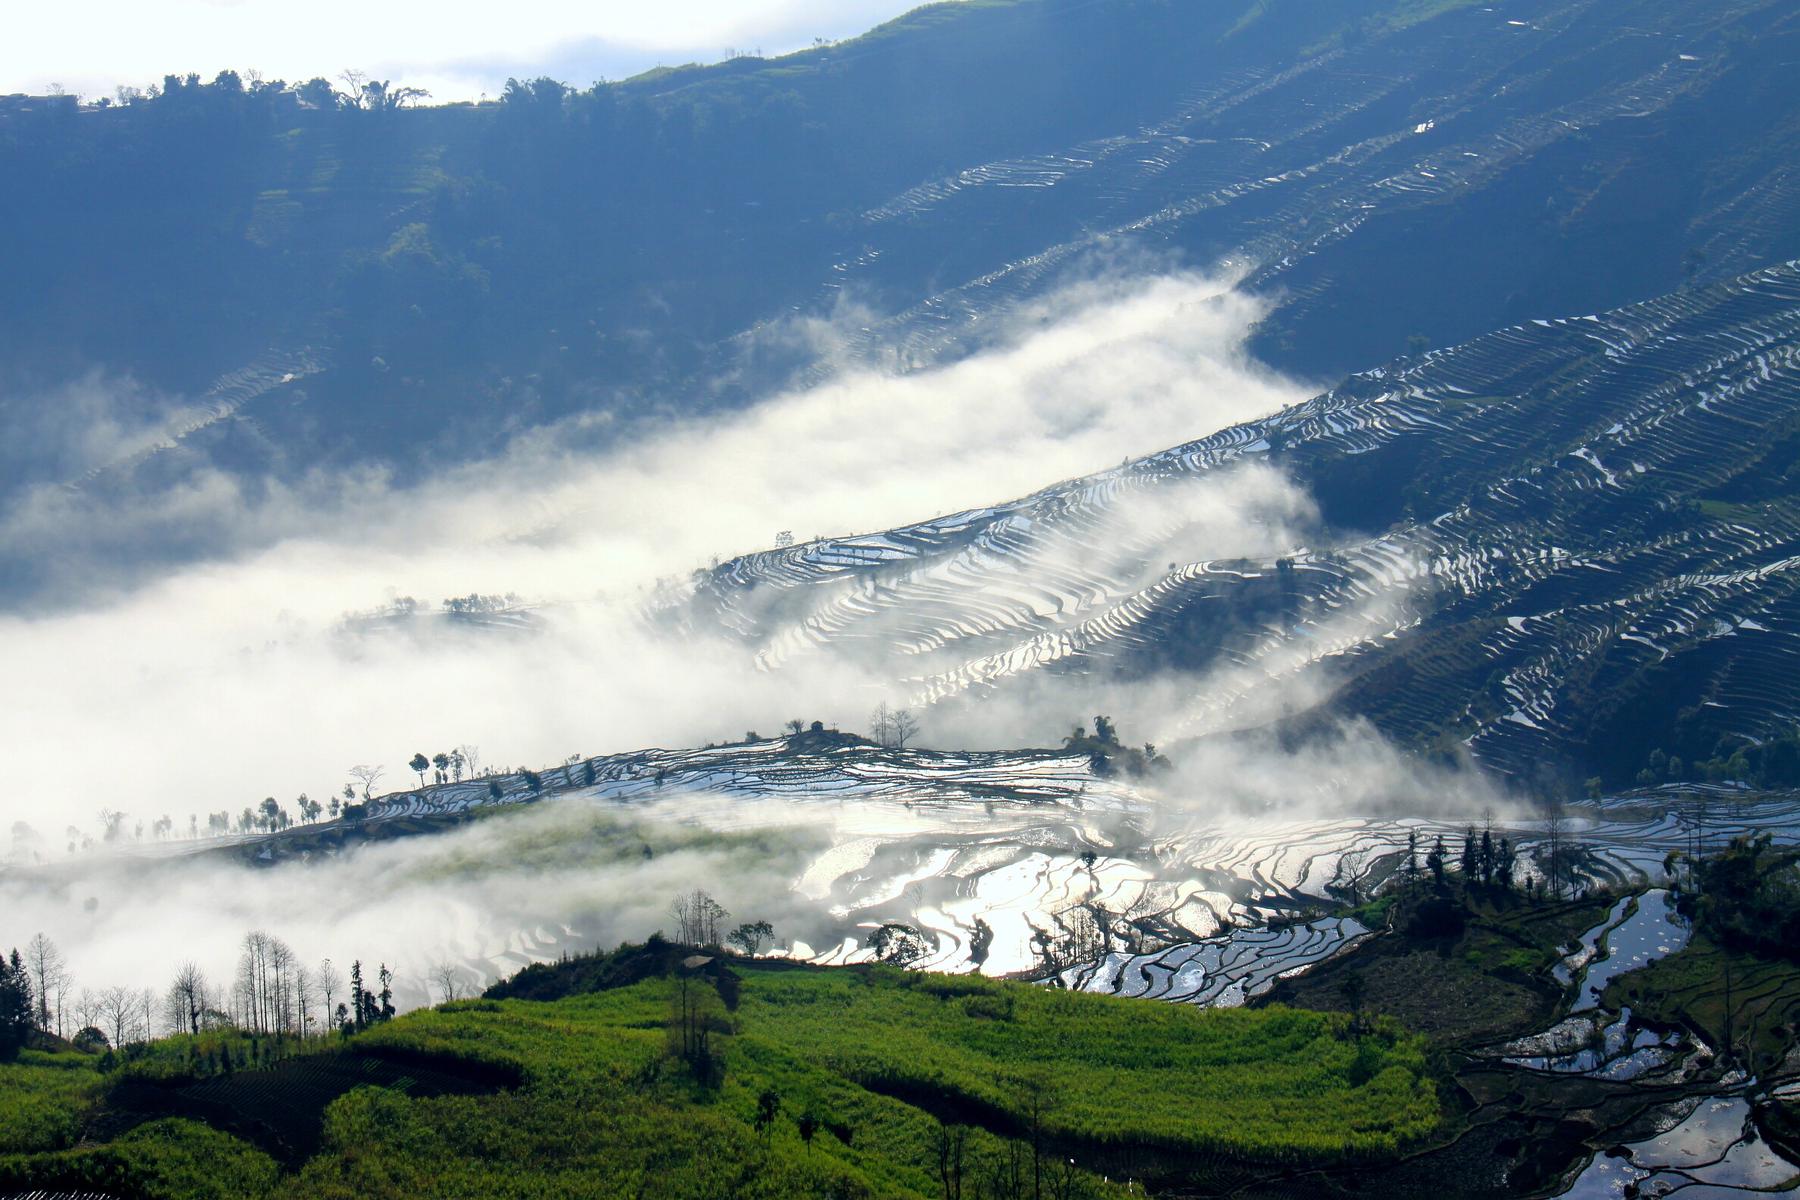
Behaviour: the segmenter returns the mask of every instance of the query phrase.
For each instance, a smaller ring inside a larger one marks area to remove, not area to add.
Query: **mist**
[[[290,487],[214,471],[171,495],[145,494],[100,510],[70,506],[59,489],[28,489],[0,517],[0,552],[81,563],[84,539],[204,538],[216,555],[118,594],[71,584],[66,610],[0,617],[0,655],[20,703],[0,718],[0,741],[17,767],[0,819],[26,822],[55,847],[71,827],[92,834],[100,808],[126,811],[129,828],[167,814],[184,830],[186,815],[338,792],[352,763],[389,764],[388,786],[403,785],[410,754],[477,742],[489,764],[542,764],[571,755],[730,738],[801,715],[856,724],[889,683],[853,663],[821,660],[778,672],[760,671],[736,642],[665,638],[640,618],[653,587],[725,556],[770,544],[779,530],[828,535],[875,529],[1013,497],[1283,407],[1305,392],[1246,359],[1241,344],[1262,310],[1225,281],[1179,273],[1086,282],[1039,303],[990,335],[985,349],[949,366],[904,372],[843,365],[821,383],[776,396],[728,420],[682,425],[594,458],[572,452],[585,417],[520,438],[493,460],[453,468],[415,488],[396,488],[379,476],[319,473]],[[344,627],[344,616],[408,595],[428,606],[472,592],[526,596],[537,619],[531,632],[488,636],[428,622]],[[853,329],[813,321],[803,331],[830,361],[832,341]]]
[[[818,832],[790,826],[721,833],[642,816],[607,812],[575,799],[506,812],[435,836],[361,845],[342,855],[254,868],[228,852],[177,858],[101,855],[51,873],[0,877],[0,897],[12,928],[44,933],[68,953],[78,987],[163,985],[183,961],[197,962],[215,982],[228,981],[244,933],[264,929],[288,942],[308,967],[330,957],[343,973],[358,958],[372,978],[377,962],[395,968],[401,1007],[431,1002],[428,979],[440,964],[454,968],[466,992],[545,957],[643,937],[669,925],[668,902],[700,880],[743,920],[770,919],[794,937],[821,925],[789,885],[823,841]],[[176,937],[146,937],[145,930],[180,931]]]

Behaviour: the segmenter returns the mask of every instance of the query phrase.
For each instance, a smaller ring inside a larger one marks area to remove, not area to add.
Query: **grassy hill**
[[[602,974],[624,985],[550,1000],[476,999],[411,1014],[284,1064],[195,1081],[126,1065],[103,1075],[91,1056],[34,1053],[0,1071],[0,1189],[110,1188],[148,1196],[942,1196],[958,1176],[967,1195],[1131,1195],[1121,1178],[1228,1178],[1246,1171],[1385,1160],[1437,1128],[1440,1108],[1419,1041],[1383,1023],[1354,1032],[1347,1017],[1285,1009],[1209,1011],[883,968],[825,969],[739,961],[662,974],[690,952],[657,945],[604,958]],[[240,1122],[231,1133],[179,1108],[202,1082],[218,1100],[236,1088]],[[325,1063],[382,1063],[381,1086],[321,1086]],[[592,959],[536,969],[539,994],[596,977]],[[704,1060],[678,1053],[682,989],[697,1023],[710,1031]],[[244,1121],[243,1112],[276,1113],[291,1126],[317,1122],[316,1154],[293,1156],[310,1137]],[[140,1055],[192,1061],[178,1038]],[[153,1085],[177,1099],[153,1115],[140,1091]],[[463,1073],[466,1087],[413,1087],[413,1075],[440,1080]],[[269,1099],[280,1092],[309,1096],[314,1108]]]

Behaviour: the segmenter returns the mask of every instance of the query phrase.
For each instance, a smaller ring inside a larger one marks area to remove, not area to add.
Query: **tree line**
[[[229,978],[214,980],[192,961],[182,962],[165,988],[115,986],[77,988],[67,960],[52,940],[40,931],[0,962],[0,1060],[13,1055],[37,1035],[88,1050],[123,1049],[165,1035],[224,1030],[297,1038],[356,1032],[395,1016],[393,971],[383,962],[367,980],[361,959],[352,960],[347,979],[329,957],[309,966],[281,938],[256,929],[243,937],[236,965]],[[449,994],[454,999],[454,972],[445,967],[439,974]]]

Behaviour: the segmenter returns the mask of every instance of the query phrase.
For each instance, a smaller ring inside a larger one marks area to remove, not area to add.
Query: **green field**
[[[1060,992],[1026,985],[880,969],[809,969],[733,962],[733,987],[689,984],[706,1002],[717,1069],[704,1081],[671,1048],[670,1021],[679,983],[660,974],[617,989],[544,1001],[470,1000],[408,1015],[351,1039],[331,1055],[413,1065],[419,1073],[463,1070],[489,1083],[466,1094],[408,1095],[404,1076],[392,1087],[359,1086],[323,1103],[317,1153],[283,1171],[257,1147],[189,1119],[131,1125],[111,1112],[123,1072],[102,1076],[94,1059],[0,1067],[8,1111],[36,1111],[28,1141],[10,1119],[0,1130],[0,1189],[105,1185],[147,1196],[945,1196],[945,1175],[960,1172],[968,1195],[1130,1195],[1125,1184],[1067,1164],[1117,1164],[1121,1151],[1168,1163],[1184,1155],[1272,1165],[1379,1161],[1434,1130],[1440,1112],[1419,1041],[1382,1023],[1353,1034],[1347,1017],[1283,1009],[1212,1011]],[[266,1071],[240,1071],[205,1082],[215,1095],[283,1088],[325,1062],[317,1055]],[[101,1145],[63,1151],[71,1127],[108,1128],[129,1128]]]

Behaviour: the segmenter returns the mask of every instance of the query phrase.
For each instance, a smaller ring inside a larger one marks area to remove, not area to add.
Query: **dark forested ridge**
[[[779,341],[743,335],[794,312],[825,312],[846,292],[895,317],[869,336],[904,343],[924,362],[961,344],[966,321],[1053,284],[1090,250],[1128,245],[1201,267],[1225,257],[1280,304],[1259,335],[1258,350],[1276,365],[1319,375],[1366,367],[1414,344],[1446,344],[1527,316],[1609,307],[1800,254],[1791,61],[1800,50],[1795,14],[1784,4],[1518,0],[1496,7],[1416,0],[1154,2],[1026,0],[925,8],[854,41],[784,57],[669,70],[580,91],[540,79],[485,105],[407,106],[395,86],[347,100],[326,85],[169,77],[156,95],[102,108],[53,99],[0,99],[0,254],[10,283],[0,296],[0,420],[94,368],[155,394],[208,400],[218,415],[177,440],[216,461],[293,471],[348,454],[414,466],[482,453],[508,432],[581,410],[629,421],[731,404],[803,363]],[[6,456],[14,479],[63,482],[51,464]]]

